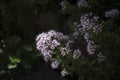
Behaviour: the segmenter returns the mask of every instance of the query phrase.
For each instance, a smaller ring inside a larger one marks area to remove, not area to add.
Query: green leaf
[[[8,64],[8,69],[13,69],[17,67],[17,64]]]
[[[23,63],[24,68],[29,69],[31,68],[31,64],[29,62],[25,61]]]
[[[2,48],[1,50],[0,48],[0,55],[3,51]]]
[[[14,56],[9,56],[9,61],[10,59],[11,63],[20,63],[21,62],[20,58],[12,57]]]

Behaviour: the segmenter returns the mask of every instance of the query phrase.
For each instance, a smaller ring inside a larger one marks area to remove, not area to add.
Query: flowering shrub
[[[71,45],[75,43],[75,40],[73,39],[71,40],[69,36],[65,35],[62,34],[64,33],[57,32],[53,30],[51,30],[47,32],[44,32],[38,35],[36,39],[36,46],[39,51],[40,51],[44,58],[44,59],[46,62],[49,61],[51,62],[51,67],[54,69],[56,69],[61,66],[64,69],[61,71],[61,75],[64,76],[70,74],[72,74],[75,70],[76,72],[76,68],[74,67],[78,67],[79,69],[79,65],[75,65],[78,63],[75,63],[81,60],[81,59],[85,59],[85,55],[84,57],[85,52],[79,48],[74,49],[73,45]],[[87,43],[85,46],[86,46],[87,53],[90,55],[93,55],[94,54],[96,50],[96,46],[94,42],[91,40],[89,40],[89,35],[89,33],[85,32],[89,27],[83,25],[82,24],[78,30],[80,30],[79,32],[75,31],[75,32],[74,32],[72,37],[76,39],[77,38],[79,34],[78,35],[74,34],[77,32],[78,33],[82,32],[81,33],[80,35],[85,34],[87,34],[88,36],[84,37]],[[105,60],[102,57],[103,57],[104,57],[101,52],[97,59],[100,61]],[[85,45],[80,45],[82,46],[83,46]],[[79,47],[79,44],[77,44],[78,45]],[[76,28],[74,29],[76,30]],[[101,56],[101,54],[102,56],[101,58]],[[78,29],[78,26],[77,27]],[[84,31],[81,31],[82,30]]]
[[[64,76],[69,75],[74,76],[72,75],[77,74],[79,80],[118,80],[120,76],[115,75],[115,74],[119,68],[116,61],[116,65],[114,65],[114,61],[111,61],[111,56],[109,55],[113,55],[113,51],[115,50],[117,56],[119,52],[118,49],[111,49],[112,44],[119,42],[120,42],[120,40],[115,42],[113,40],[118,39],[116,38],[120,37],[119,33],[120,33],[117,29],[120,29],[119,26],[119,22],[120,18],[118,18],[119,14],[119,9],[112,9],[108,10],[110,6],[104,6],[101,8],[99,8],[100,6],[94,4],[97,2],[93,0],[77,0],[76,4],[72,5],[72,4],[65,0],[60,3],[60,4],[62,8],[62,12],[64,15],[69,14],[71,19],[72,24],[68,24],[71,28],[71,34],[67,35],[64,35],[63,33],[55,31],[56,30],[51,30],[47,32],[44,32],[38,35],[36,39],[36,48],[40,51],[43,56],[45,61],[48,62],[48,60],[51,64],[51,67],[54,69],[60,68],[61,70],[61,75]],[[103,0],[98,2],[99,5],[105,3],[105,1]],[[99,10],[95,11],[92,7],[95,7],[99,9]],[[113,34],[116,34],[116,37],[113,37]],[[120,44],[116,45],[120,48]],[[116,29],[114,29],[114,24],[116,27]],[[106,42],[108,38],[110,41]],[[103,12],[99,11],[100,10],[103,10]],[[117,59],[119,58],[116,56],[116,60]],[[111,27],[112,29],[109,28]]]

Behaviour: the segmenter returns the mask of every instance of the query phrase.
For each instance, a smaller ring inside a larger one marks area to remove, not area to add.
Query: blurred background
[[[40,53],[36,50],[35,46],[35,39],[38,34],[44,31],[48,31],[48,30],[52,29],[64,32],[66,32],[65,29],[65,24],[66,16],[60,14],[59,9],[60,11],[60,1],[58,0],[0,0],[0,80],[14,80],[12,79],[18,80],[22,80],[22,76],[25,76],[24,78],[24,80],[26,79],[31,80],[29,79],[39,80],[46,80],[50,79],[52,80],[56,80],[61,77],[60,76],[52,70],[50,70],[47,66],[46,67],[44,62],[41,58]],[[52,78],[48,77],[48,79],[42,79],[42,75],[45,78],[46,75],[51,75]],[[39,78],[33,79],[35,78],[35,75],[39,77],[41,75],[40,79]],[[27,79],[26,77],[25,79],[26,75],[29,75]],[[34,77],[30,77],[32,74]],[[56,74],[57,79],[55,77]]]

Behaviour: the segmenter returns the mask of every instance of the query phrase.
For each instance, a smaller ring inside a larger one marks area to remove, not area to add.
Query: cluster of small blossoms
[[[120,11],[117,9],[112,9],[110,10],[105,12],[105,17],[107,17],[108,19],[108,17],[112,18],[118,16],[120,13]]]
[[[44,57],[44,60],[47,61],[48,61],[49,58],[52,57],[51,53],[53,52],[51,51],[60,45],[60,40],[68,40],[68,36],[64,35],[62,34],[64,33],[57,32],[53,30],[48,31],[50,32],[44,32],[38,35],[36,39],[36,48],[41,52]]]
[[[97,32],[101,31],[101,24],[97,24],[96,22],[98,21],[99,17],[97,16],[93,16],[93,18],[92,15],[92,13],[88,13],[90,14],[86,14],[82,16],[81,16],[80,20],[82,28],[83,29],[81,29],[83,33],[85,33],[89,31],[90,30],[92,30],[93,33],[97,33]],[[89,17],[92,17],[91,20]]]
[[[105,60],[105,56],[100,52],[97,56],[98,61],[101,62]]]
[[[89,6],[87,1],[85,0],[77,0],[77,5],[79,8],[84,7],[88,7]]]
[[[92,38],[91,34],[90,36],[90,31],[96,34],[101,31],[101,26],[102,28],[101,24],[97,24],[96,22],[98,21],[99,17],[97,16],[93,16],[93,17],[92,16],[92,13],[88,13],[90,14],[86,14],[82,16],[81,15],[80,22],[81,23],[77,24],[75,22],[75,25],[76,27],[74,31],[73,35],[77,40],[78,35],[83,35],[85,40],[86,40],[87,44],[87,51],[90,55],[95,53],[96,47],[95,43],[93,43],[95,42],[91,40]],[[90,18],[91,17],[93,18],[90,19]]]
[[[93,41],[89,40],[87,44],[87,52],[91,55],[95,53],[96,47],[95,43]]]
[[[82,53],[81,53],[80,49],[75,49],[73,53],[73,57],[74,59],[78,59],[80,57]]]
[[[81,15],[80,22],[79,24],[75,23],[74,24],[76,27],[74,30],[73,36],[77,37],[80,33],[82,35],[86,33],[86,35],[88,35],[88,31],[91,30],[92,30],[93,33],[97,33],[101,31],[101,26],[102,28],[101,24],[97,24],[96,22],[98,21],[99,17],[97,16],[93,16],[91,19],[88,17],[92,16],[92,13],[88,13],[90,14],[86,14],[82,16]]]
[[[61,47],[60,50],[61,53],[64,57],[67,53],[68,55],[71,51],[70,44],[74,42],[70,40],[68,40],[64,46],[65,47]]]
[[[60,51],[63,56],[65,56],[65,55],[70,53],[71,51],[69,47],[63,47],[59,49],[61,50]]]
[[[66,9],[69,3],[67,0],[65,0],[60,3],[60,4],[62,8],[62,10]]]
[[[65,55],[70,53],[71,51],[70,44],[74,42],[68,39],[70,38],[66,35],[63,35],[63,33],[57,32],[53,30],[51,30],[47,32],[44,32],[40,34],[36,37],[36,48],[41,52],[43,56],[45,61],[51,60],[49,59],[52,58],[52,54],[56,48],[57,49],[60,51],[61,55],[65,56]],[[60,63],[56,58],[55,60],[51,61],[51,66],[53,69],[57,69],[59,67]],[[61,71],[61,75],[64,76],[68,75],[68,73],[65,69],[65,68]],[[76,58],[79,56],[80,52],[80,50],[79,52],[78,50],[74,52],[75,59]],[[61,44],[62,46],[61,41],[66,41],[63,45],[62,47]],[[59,48],[56,47],[60,46],[59,47]]]

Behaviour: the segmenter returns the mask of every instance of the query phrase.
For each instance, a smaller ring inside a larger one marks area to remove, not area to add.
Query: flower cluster
[[[61,50],[60,51],[63,56],[65,56],[65,55],[70,53],[71,51],[69,47],[63,47],[59,49]]]
[[[76,59],[78,59],[81,55],[82,54],[80,50],[81,49],[75,49],[73,54],[73,58]]]
[[[53,30],[48,31],[50,32],[44,32],[38,35],[36,39],[36,47],[40,52],[41,50],[41,52],[44,57],[45,61],[47,61],[51,56],[52,58],[51,52],[52,54],[52,49],[54,49],[60,45],[60,40],[68,40],[68,36],[64,35],[62,34],[64,33],[57,32]]]
[[[110,18],[118,16],[120,13],[120,11],[117,9],[112,9],[110,10],[105,12],[105,17],[108,17],[106,18],[110,17]]]
[[[102,28],[101,24],[97,24],[97,22],[99,18],[98,16],[93,16],[92,19],[88,18],[92,16],[92,13],[90,13],[88,14],[82,15],[80,19],[80,24],[74,23],[74,24],[76,27],[73,34],[76,38],[79,34],[83,35],[82,34],[88,35],[88,31],[90,30],[94,33],[96,33],[100,31],[101,31],[101,26]]]
[[[38,35],[36,39],[36,46],[39,51],[41,51],[41,52],[43,56],[45,61],[46,61],[50,60],[51,62],[51,67],[54,69],[58,68],[59,65],[62,64],[55,56],[53,57],[54,54],[58,56],[60,55],[60,56],[62,55],[63,57],[70,54],[70,56],[71,54],[73,59],[79,59],[82,54],[81,50],[78,48],[79,49],[75,49],[71,48],[71,44],[76,42],[73,41],[75,40],[71,40],[67,35],[63,35],[63,33],[57,32],[53,30],[51,30],[47,32],[44,32]],[[90,33],[90,31],[93,33],[97,34],[97,33],[101,31],[101,25],[99,24],[97,24],[97,22],[99,19],[99,17],[97,16],[93,16],[92,13],[88,13],[90,14],[86,14],[82,16],[81,17],[78,25],[76,22],[75,25],[76,26],[72,37],[77,39],[80,36],[78,35],[82,35],[84,38],[87,44],[86,45],[86,49],[89,55],[93,55],[96,51],[97,46],[92,39],[92,37]],[[68,70],[67,72],[66,69],[62,66],[64,69],[65,70],[61,71],[61,75],[64,76],[68,74]],[[56,52],[56,49],[58,53],[57,54],[53,52]],[[100,57],[99,55],[99,59],[101,59]]]
[[[100,52],[97,56],[98,58],[97,57],[98,61],[100,61],[100,62],[105,60],[105,56]]]
[[[94,55],[96,52],[98,55],[97,56],[98,61],[100,61],[100,62],[104,60],[104,57],[98,50],[97,52],[98,45],[94,43],[93,36],[91,35],[96,34],[102,31],[102,25],[101,27],[102,21],[100,24],[100,21],[99,16],[94,16],[91,11],[90,13],[80,16],[80,18],[79,22],[75,22],[74,24],[75,26],[73,34],[69,36],[65,35],[62,34],[64,33],[57,32],[53,30],[47,31],[49,32],[44,32],[38,35],[36,39],[36,46],[39,51],[41,51],[42,54],[46,62],[47,61],[49,60],[51,62],[51,66],[53,69],[57,69],[60,65],[61,66],[63,70],[61,71],[61,75],[64,76],[69,75],[67,74],[71,71],[68,68],[68,66],[72,65],[70,66],[76,65],[72,62],[79,61],[78,60],[83,58],[84,60],[84,53],[86,53],[86,52],[90,55]],[[83,36],[82,39],[83,37],[85,41],[84,48],[80,48],[78,43],[78,46],[76,46],[76,44],[75,40],[80,38],[78,37]],[[80,8],[85,7],[89,7],[88,2],[85,0],[78,0],[77,3],[77,7]],[[62,7],[62,10],[66,9],[69,3],[65,0],[60,3]],[[105,13],[108,15],[108,16],[113,14],[108,14],[113,12],[113,9],[111,12],[109,11]],[[70,61],[69,64],[68,64],[61,59],[64,59],[66,61]],[[116,11],[115,15],[116,13],[117,15],[120,14]],[[74,47],[75,46],[77,47],[77,49]],[[76,61],[71,61],[71,60],[75,60]],[[74,43],[73,44],[73,45],[70,44]],[[75,71],[74,69],[73,72]],[[86,51],[84,51],[85,49]],[[75,62],[77,63],[79,62]],[[75,45],[74,44],[75,42]]]
[[[95,53],[96,47],[95,43],[93,41],[89,40],[87,44],[87,52],[91,55]]]
[[[78,0],[77,3],[77,5],[79,8],[84,7],[88,7],[88,2],[85,0]]]
[[[82,30],[82,33],[85,33],[88,32],[88,30],[92,30],[92,32],[96,33],[99,32],[101,30],[101,25],[100,24],[97,24],[97,21],[98,21],[99,17],[98,16],[93,16],[93,14],[92,13],[86,14],[85,15],[81,16],[80,21],[81,22],[82,29],[81,29]],[[92,17],[91,19],[89,17]],[[93,16],[93,17],[92,16]]]
[[[65,0],[60,3],[60,4],[62,8],[62,10],[66,9],[68,4],[70,3]]]
[[[74,42],[70,40],[68,40],[63,47],[60,48],[60,52],[64,57],[67,53],[68,55],[71,51],[70,44]]]
[[[97,22],[99,18],[98,16],[93,16],[93,17],[92,16],[92,13],[88,13],[90,14],[86,14],[82,16],[81,15],[80,22],[79,24],[75,24],[76,27],[73,34],[74,37],[77,38],[79,34],[84,36],[85,41],[86,39],[87,45],[87,51],[90,55],[95,53],[96,46],[94,42],[94,41],[91,40],[92,38],[91,34],[90,36],[90,31],[96,34],[101,31],[101,26],[102,28],[101,24],[97,24]],[[90,19],[90,18],[91,17],[93,18]]]
[[[57,69],[60,64],[60,63],[57,59],[51,60],[49,59],[54,57],[52,57],[52,53],[54,53],[54,49],[55,51],[57,47],[60,47],[56,50],[59,50],[60,54],[59,55],[61,54],[62,56],[66,56],[65,55],[70,53],[71,52],[70,45],[72,42],[73,44],[73,41],[68,39],[70,38],[66,35],[63,35],[63,33],[57,32],[55,30],[51,30],[47,32],[44,32],[40,34],[36,37],[36,48],[41,52],[43,56],[45,61],[46,61],[50,60],[51,62],[51,66],[53,69]],[[80,50],[79,52],[78,50],[74,52],[74,57],[77,58],[80,56]],[[68,75],[68,73],[64,68],[62,72],[61,70],[61,75],[63,76]],[[63,45],[62,47],[61,44],[62,40],[63,42],[66,41]]]

